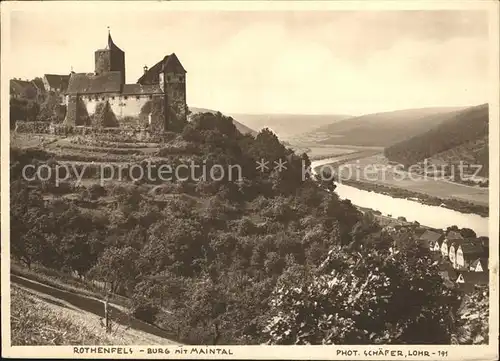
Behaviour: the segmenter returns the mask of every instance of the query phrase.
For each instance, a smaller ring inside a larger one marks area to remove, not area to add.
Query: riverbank
[[[444,199],[404,189],[366,182],[351,180],[343,180],[342,183],[346,185],[351,186],[363,190],[390,196],[394,198],[401,198],[415,201],[425,205],[442,207],[463,213],[470,214],[475,214],[484,217],[489,217],[489,207],[475,204],[468,202],[455,199]]]

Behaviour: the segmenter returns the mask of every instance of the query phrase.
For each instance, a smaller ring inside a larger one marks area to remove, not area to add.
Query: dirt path
[[[58,300],[62,304],[70,305],[77,309],[92,313],[100,317],[104,317],[104,303],[97,299],[81,295],[58,289],[48,285],[19,276],[11,274],[11,282],[26,289],[34,291],[39,294],[44,294],[47,301],[52,300],[52,302]],[[172,344],[180,344],[171,340],[173,335],[167,331],[132,317],[127,314],[116,306],[109,304],[110,313],[113,321],[125,326],[130,326],[130,328],[151,334],[165,339]]]

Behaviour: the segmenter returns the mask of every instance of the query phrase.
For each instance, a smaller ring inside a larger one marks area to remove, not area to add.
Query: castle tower
[[[115,71],[121,71],[121,84],[125,84],[125,53],[118,47],[114,43],[108,29],[108,40],[106,48],[95,51],[95,73],[98,75],[108,72]]]
[[[159,75],[159,85],[165,95],[167,109],[171,110],[167,114],[167,124],[173,120],[172,116],[183,120],[187,120],[186,89],[186,71],[174,52],[170,55],[165,57],[162,65],[161,72]]]

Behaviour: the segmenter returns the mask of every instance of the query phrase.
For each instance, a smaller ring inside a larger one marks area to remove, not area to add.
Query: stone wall
[[[144,125],[144,119],[141,119],[141,111],[146,104],[152,101],[153,96],[149,95],[122,95],[118,93],[107,93],[109,94],[93,95],[80,95],[80,101],[84,105],[89,116],[92,117],[95,113],[98,106],[108,102],[120,125],[126,125],[135,126]],[[72,97],[67,96],[67,101],[68,113],[69,118],[75,117],[74,113],[70,113],[70,108],[76,107],[76,100]],[[73,125],[70,121],[67,125]]]

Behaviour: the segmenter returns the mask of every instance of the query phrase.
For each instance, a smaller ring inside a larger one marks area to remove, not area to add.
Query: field
[[[450,182],[450,181],[431,176],[425,177],[419,176],[398,170],[388,163],[387,159],[381,155],[377,155],[370,157],[359,159],[352,163],[343,167],[342,174],[343,179],[352,179],[365,182],[378,184],[405,189],[410,191],[417,192],[440,198],[458,199],[474,203],[475,204],[487,206],[489,194],[487,188],[474,187]]]
[[[378,147],[370,147],[351,145],[325,145],[312,142],[302,142],[298,141],[291,144],[291,148],[298,154],[306,152],[310,160],[317,160],[344,155],[350,154],[357,153],[361,151],[382,151],[382,148]]]

